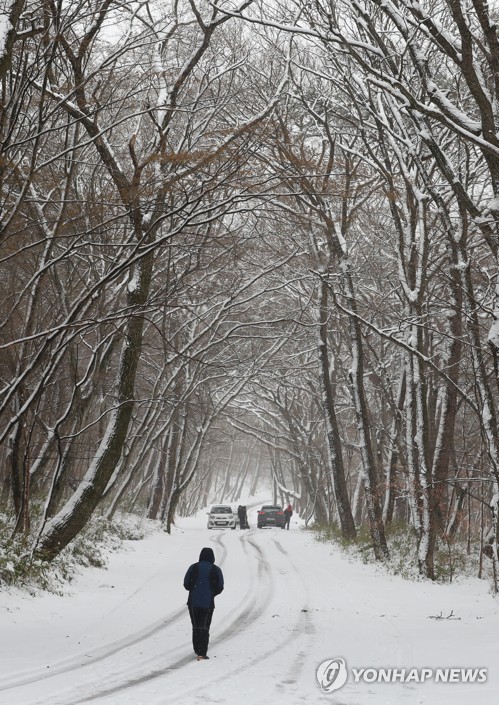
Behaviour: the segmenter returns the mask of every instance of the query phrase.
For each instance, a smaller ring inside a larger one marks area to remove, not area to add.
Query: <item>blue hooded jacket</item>
[[[189,591],[188,606],[197,608],[214,609],[214,597],[222,592],[224,588],[223,574],[220,568],[214,564],[215,559],[213,551],[210,547],[202,548],[199,558],[199,562],[192,565],[188,569],[184,579],[184,588]]]

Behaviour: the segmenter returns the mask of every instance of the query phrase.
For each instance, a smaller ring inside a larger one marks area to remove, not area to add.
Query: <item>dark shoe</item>
[[[208,660],[210,658],[206,655],[198,655],[197,658],[198,661],[204,660]]]

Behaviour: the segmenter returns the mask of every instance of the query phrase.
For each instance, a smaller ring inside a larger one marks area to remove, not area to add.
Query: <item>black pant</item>
[[[209,630],[211,623],[213,612],[213,608],[202,608],[189,606],[189,612],[193,629],[192,637],[194,652],[200,656],[206,656],[209,642]]]

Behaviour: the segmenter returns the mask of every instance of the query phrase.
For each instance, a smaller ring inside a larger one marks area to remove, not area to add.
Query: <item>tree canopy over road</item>
[[[499,221],[499,12],[481,0],[384,1],[376,0],[278,0],[270,5],[259,0],[148,0],[124,3],[113,0],[17,1],[0,3],[0,301],[0,409],[1,509],[9,534],[22,537],[31,554],[50,561],[81,532],[95,514],[140,509],[169,528],[177,512],[194,512],[216,494],[237,501],[244,482],[272,481],[277,499],[294,502],[305,519],[336,526],[349,541],[366,525],[376,559],[388,556],[387,534],[395,524],[412,528],[420,574],[435,578],[435,553],[458,539],[479,543],[497,578],[499,477],[498,389],[499,355],[498,225]]]

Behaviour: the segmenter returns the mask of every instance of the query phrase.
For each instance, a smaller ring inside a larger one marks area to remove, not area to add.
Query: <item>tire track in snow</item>
[[[124,638],[101,647],[92,649],[58,662],[48,670],[38,670],[32,674],[3,680],[0,684],[0,692],[52,678],[62,674],[92,666],[109,658],[148,639],[169,628],[185,614],[184,608],[175,611],[167,618],[153,623],[146,628]]]
[[[307,634],[308,640],[314,639],[315,629],[308,607],[304,607],[300,612],[287,636],[280,640],[273,640],[270,647],[261,651],[258,655],[250,658],[246,656],[244,662],[245,671],[274,656],[276,652],[293,646],[294,642],[298,639],[302,640],[303,634]],[[255,552],[258,559],[257,572],[261,579],[270,580],[269,590],[271,595],[274,593],[276,585],[272,567],[262,546],[251,539],[260,535],[255,529],[252,536],[247,537],[247,541]],[[276,683],[276,689],[283,692],[296,682],[304,664],[306,652],[302,648],[292,660],[284,678]],[[195,687],[179,690],[174,693],[169,693],[166,699],[162,700],[163,705],[176,704],[182,702],[183,698],[199,693],[199,686]],[[241,671],[240,663],[232,669],[224,672],[223,676],[219,676],[211,678],[207,677],[203,678],[203,687],[213,686],[220,682],[225,684],[231,677],[240,675]],[[295,563],[289,558],[289,554],[273,536],[273,542],[279,553],[286,557],[287,564],[291,565],[294,573],[298,576],[305,590],[308,606],[308,589]],[[253,624],[257,618],[262,616],[271,603],[271,599],[248,615],[248,620]],[[221,641],[225,638],[223,632],[213,642]]]
[[[255,540],[259,535],[255,528],[244,533],[240,538],[240,545],[249,562],[253,562],[255,569],[250,568],[248,588],[240,604],[226,616],[226,623],[211,641],[212,645],[229,642],[245,633],[243,628],[253,626],[270,606],[276,585],[267,553]],[[135,667],[148,669],[146,673],[136,673],[130,677],[130,664],[112,674],[115,685],[109,684],[109,670],[107,674],[107,687],[97,681],[94,686],[94,692],[82,697],[82,687],[77,685],[69,691],[62,689],[57,693],[32,702],[32,705],[79,705],[129,691],[154,680],[179,671],[193,661],[191,646],[179,657],[179,648],[171,649],[163,654],[155,653],[154,657],[143,660],[141,664],[135,663]],[[53,677],[61,673],[75,670],[75,677],[82,668],[98,664],[116,653],[144,641],[167,628],[185,614],[185,607],[171,615],[167,622],[158,623],[153,629],[146,630],[133,638],[114,643],[113,648],[100,655],[94,655],[92,661],[77,665],[61,667],[58,672],[45,673],[17,685]],[[308,614],[301,612],[289,635],[279,642],[273,642],[272,647],[245,661],[245,668],[256,665],[281,649],[291,644],[304,633],[314,633]],[[278,688],[289,687],[302,664],[304,654],[297,654],[293,660],[288,677],[278,684]],[[225,532],[210,539],[221,553],[217,563],[223,565],[228,554]],[[168,665],[151,669],[146,666],[159,658],[166,658],[174,653],[178,657]],[[182,688],[181,692],[169,695],[169,699],[162,702],[178,703],[182,696],[194,693],[198,689]],[[273,539],[277,551],[286,557],[287,563],[292,565],[295,573],[300,574],[287,552],[277,540]],[[239,674],[240,666],[224,675],[224,679]],[[212,685],[223,679],[213,677],[205,682]],[[90,682],[87,678],[87,694]]]
[[[115,679],[119,679],[117,684],[105,687],[97,682],[91,695],[81,697],[82,688],[77,686],[70,692],[62,690],[45,698],[32,701],[32,705],[41,705],[50,702],[51,705],[78,705],[116,694],[141,685],[164,676],[173,671],[177,671],[186,665],[193,662],[192,647],[188,651],[168,665],[153,669],[148,668],[146,673],[129,676],[130,667],[127,663],[121,671],[116,671],[111,675]],[[250,540],[250,536],[254,531],[250,530],[240,537],[243,551],[248,554],[246,543],[250,544],[257,561],[257,574],[261,580],[266,580],[267,590],[257,593],[254,588],[255,579],[250,579],[249,587],[239,605],[229,613],[230,620],[210,643],[215,644],[223,640],[225,642],[238,635],[236,628],[245,623],[251,622],[263,612],[270,602],[273,587],[269,578],[270,567],[259,547]],[[174,613],[168,623],[162,623],[141,638],[135,638],[112,649],[88,662],[70,667],[64,665],[56,672],[52,668],[50,673],[41,672],[38,678],[32,678],[8,687],[10,689],[49,678],[71,671],[78,671],[88,666],[95,666],[116,653],[147,639],[149,635],[153,635],[167,628],[175,621],[186,614],[186,609],[182,608]],[[217,563],[222,565],[226,558],[228,550],[224,542],[225,532],[211,539],[221,551],[221,558]],[[156,652],[153,658],[147,658],[139,665],[143,668],[162,657],[166,659],[174,653],[178,656],[179,648],[173,648],[161,655]],[[111,676],[108,671],[107,678]]]
[[[167,617],[156,621],[142,629],[121,639],[102,646],[90,649],[64,660],[59,661],[46,670],[37,669],[36,671],[20,676],[9,677],[0,681],[0,692],[9,690],[52,678],[73,671],[78,671],[102,662],[125,650],[136,646],[168,629],[179,620],[185,617],[185,606],[172,612]],[[224,532],[215,537],[209,539],[215,543],[220,551],[220,558],[217,562],[222,566],[227,556],[227,548],[223,542]],[[126,598],[125,602],[138,592],[146,584],[155,578],[151,577],[139,588]]]
[[[251,540],[251,535],[254,531],[250,530],[241,537],[241,542],[244,553],[248,555],[248,543],[257,559],[257,573],[264,586],[258,592],[254,590],[255,579],[250,579],[250,584],[242,602],[238,607],[230,613],[232,616],[229,622],[214,638],[210,639],[211,646],[221,642],[225,643],[238,636],[240,632],[236,632],[236,628],[246,623],[253,623],[265,610],[270,605],[274,587],[271,577],[270,566],[259,546]],[[117,685],[102,689],[87,697],[70,700],[64,700],[64,705],[80,705],[91,702],[100,698],[111,696],[129,689],[138,687],[153,680],[164,676],[173,671],[177,671],[184,666],[193,662],[192,650],[188,655],[182,657],[169,665],[132,678],[122,681]],[[224,545],[224,558],[227,554],[227,549]],[[212,539],[216,542],[221,543],[221,539]],[[178,702],[176,695],[172,702]],[[52,700],[53,705],[57,705],[57,701]]]

